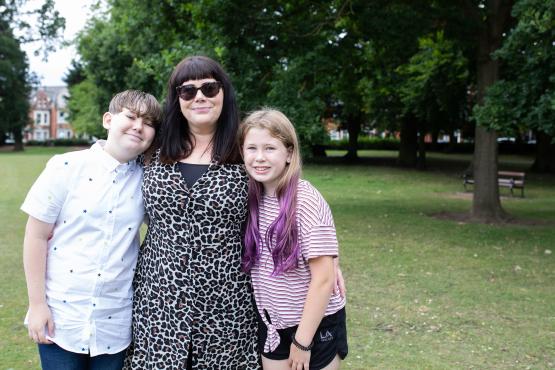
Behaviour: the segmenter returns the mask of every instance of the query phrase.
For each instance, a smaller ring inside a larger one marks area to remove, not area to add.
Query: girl
[[[262,354],[263,369],[338,369],[340,362],[347,354],[345,315],[345,298],[331,292],[335,283],[333,261],[338,254],[338,247],[333,219],[328,205],[321,195],[309,182],[300,179],[301,161],[298,143],[294,127],[284,114],[274,109],[263,109],[251,113],[242,124],[240,131],[240,142],[245,165],[249,176],[249,212],[245,235],[245,250],[242,262],[244,270],[251,273],[258,313],[259,329],[259,350]]]

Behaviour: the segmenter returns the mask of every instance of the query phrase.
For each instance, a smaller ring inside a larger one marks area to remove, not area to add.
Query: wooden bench
[[[524,172],[499,171],[498,174],[498,183],[499,187],[509,188],[512,196],[514,196],[513,189],[520,189],[521,193],[521,197],[524,197],[525,176]],[[463,176],[463,185],[466,192],[467,188],[467,185],[474,185],[474,180],[471,174],[465,173]]]

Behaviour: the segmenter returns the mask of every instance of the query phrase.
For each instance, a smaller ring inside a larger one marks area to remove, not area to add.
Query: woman
[[[236,137],[239,121],[234,90],[228,77],[219,64],[209,58],[197,56],[184,59],[175,68],[170,79],[164,118],[158,147],[145,170],[143,188],[145,205],[150,221],[146,237],[140,252],[136,268],[133,316],[133,344],[127,359],[127,368],[200,369],[256,369],[260,367],[257,351],[256,319],[249,275],[241,271],[241,229],[246,218],[247,178],[240,160]]]

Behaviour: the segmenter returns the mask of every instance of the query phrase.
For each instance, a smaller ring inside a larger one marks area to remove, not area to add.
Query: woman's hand
[[[289,365],[292,370],[309,370],[310,357],[311,353],[310,351],[304,351],[298,348],[292,343],[290,348]]]
[[[46,303],[42,303],[29,307],[28,322],[28,330],[29,336],[35,343],[42,344],[52,344],[52,342],[46,338],[45,332],[45,328],[47,328],[48,336],[53,337],[54,335],[54,324],[51,313],[50,309]]]

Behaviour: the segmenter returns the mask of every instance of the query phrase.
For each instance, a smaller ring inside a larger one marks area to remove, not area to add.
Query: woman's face
[[[223,88],[215,86],[213,83],[217,83],[216,79],[210,78],[204,79],[184,81],[181,86],[187,86],[187,90],[191,91],[192,86],[199,89],[195,93],[193,90],[194,96],[184,96],[191,99],[185,99],[181,96],[188,95],[182,93],[179,98],[180,108],[182,113],[186,119],[193,133],[208,133],[214,131],[218,120],[222,110],[223,105],[224,93]],[[201,89],[200,88],[205,85],[203,88],[209,96],[217,90],[217,94],[211,97],[205,95]]]

